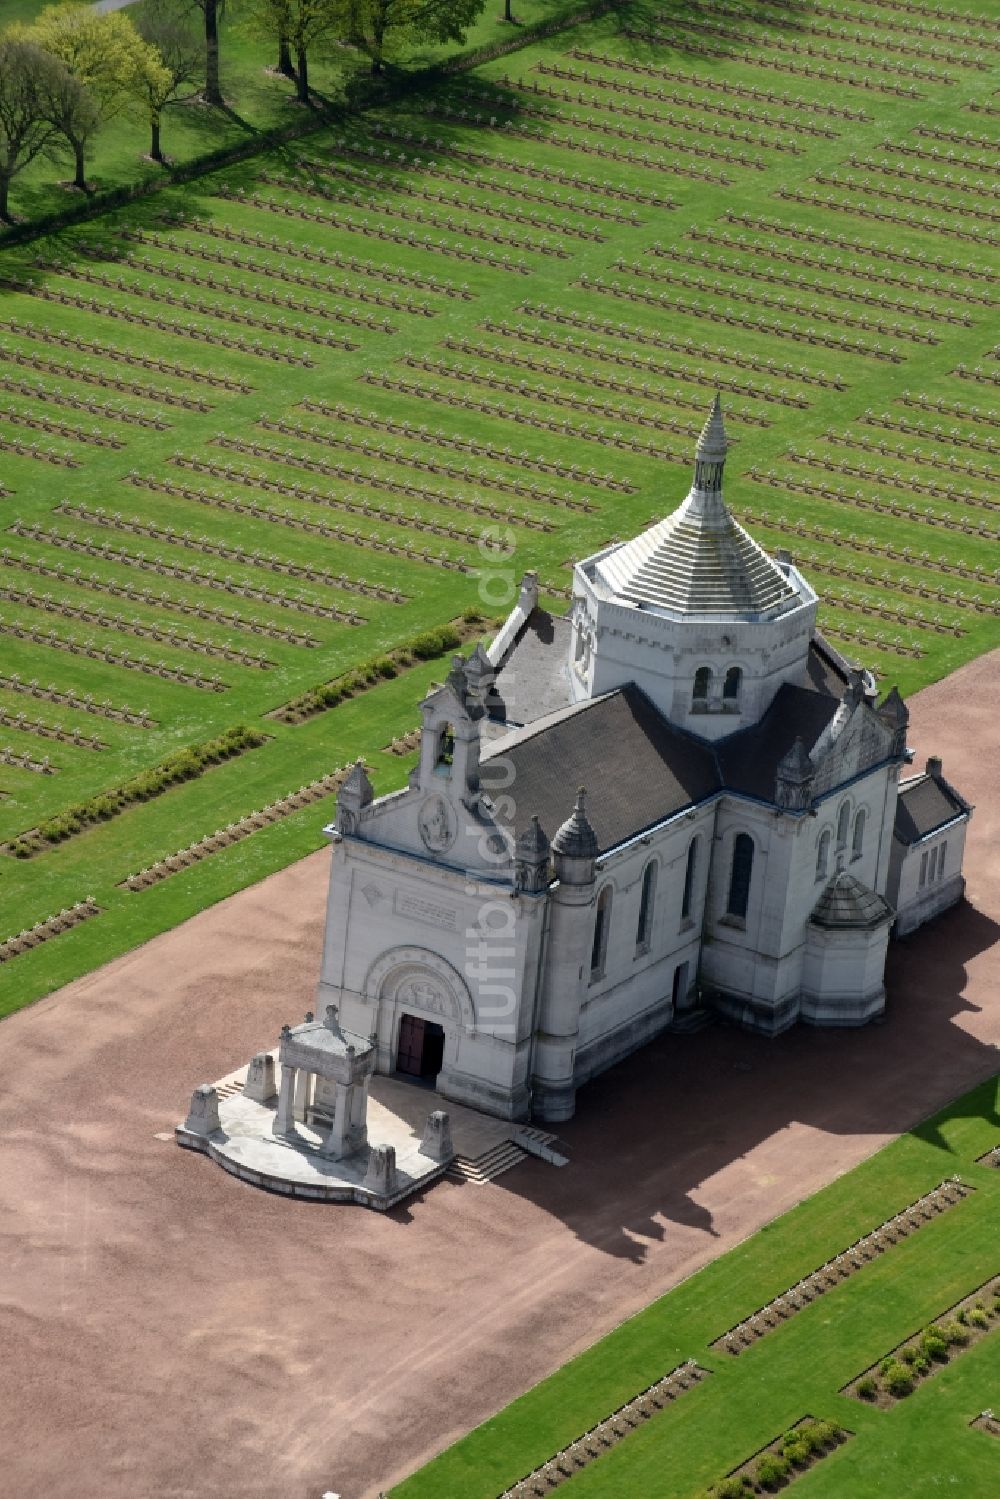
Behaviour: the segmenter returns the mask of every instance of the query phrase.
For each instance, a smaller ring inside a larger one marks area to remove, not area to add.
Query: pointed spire
[[[814,775],[815,769],[801,736],[797,736],[792,747],[778,764],[778,773],[782,778],[792,780],[802,780]]]
[[[729,444],[725,429],[720,397],[717,392],[710,412],[696,445],[694,487],[695,492],[707,493],[721,496],[724,466]]]
[[[709,462],[724,462],[729,444],[725,428],[720,395],[717,391],[709,415],[706,420],[696,446],[696,459]]]
[[[878,714],[889,726],[908,725],[909,719],[909,713],[896,685],[893,685],[886,697],[877,709]]]
[[[533,815],[530,824],[518,837],[515,852],[517,888],[532,893],[538,893],[547,887],[550,879],[550,843],[537,815]]]
[[[340,799],[356,799],[360,806],[367,806],[373,801],[374,791],[363,758],[359,757],[351,768],[350,772],[342,784],[339,794]]]
[[[587,816],[585,806],[586,794],[584,788],[580,786],[572,814],[560,827],[552,840],[552,851],[565,858],[594,859],[598,852],[598,843],[596,834]]]
[[[811,805],[815,766],[802,738],[797,736],[791,748],[779,762],[776,770],[775,801],[777,806],[788,811],[807,811]]]
[[[533,814],[529,825],[517,840],[517,858],[526,862],[539,862],[548,857],[550,849],[549,840],[542,827],[538,815]]]

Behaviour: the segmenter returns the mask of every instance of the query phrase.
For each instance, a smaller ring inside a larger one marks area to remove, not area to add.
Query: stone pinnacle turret
[[[720,397],[717,392],[710,412],[697,442],[695,454],[695,471],[694,488],[704,491],[721,491],[724,466],[729,444],[725,428]]]

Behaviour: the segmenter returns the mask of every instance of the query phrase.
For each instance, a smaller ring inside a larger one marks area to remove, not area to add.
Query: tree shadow
[[[1000,1132],[996,1090],[973,1088],[998,1072],[996,1046],[969,1034],[961,1025],[963,1015],[980,1012],[965,996],[967,964],[999,941],[1000,923],[964,903],[889,950],[886,1022],[859,1030],[823,1030],[800,1026],[772,1040],[720,1023],[692,1035],[666,1033],[578,1091],[576,1117],[557,1128],[572,1164],[559,1170],[535,1160],[502,1177],[497,1184],[561,1219],[577,1237],[610,1256],[640,1264],[647,1258],[649,1241],[675,1237],[685,1256],[695,1254],[705,1237],[718,1237],[715,1212],[760,1166],[739,1164],[795,1123],[830,1137],[871,1136],[875,1148],[884,1137],[910,1132],[941,1154],[941,1179],[970,1162],[956,1158],[937,1112],[956,1099],[946,1118],[977,1117]],[[794,1172],[805,1151],[814,1172],[815,1146],[790,1139],[786,1171]],[[787,1193],[776,1203],[775,1213],[787,1207]],[[713,1180],[728,1170],[729,1181]]]

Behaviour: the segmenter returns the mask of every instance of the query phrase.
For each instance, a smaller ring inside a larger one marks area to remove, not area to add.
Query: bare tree
[[[0,38],[0,221],[10,223],[9,194],[13,178],[40,155],[51,148],[58,135],[57,127],[43,112],[44,99],[55,78],[66,71],[38,47],[27,41]]]

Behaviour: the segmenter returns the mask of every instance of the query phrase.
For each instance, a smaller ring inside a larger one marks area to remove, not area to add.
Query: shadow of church
[[[960,1020],[982,1008],[965,997],[968,963],[998,943],[1000,923],[964,902],[904,940],[891,944],[886,974],[887,1004],[884,1022],[857,1030],[816,1029],[800,1025],[771,1040],[721,1023],[689,1035],[666,1033],[579,1090],[575,1118],[558,1128],[572,1165],[561,1170],[530,1160],[495,1183],[563,1221],[577,1237],[610,1256],[641,1264],[648,1254],[646,1241],[661,1241],[673,1234],[698,1235],[719,1236],[714,1212],[699,1199],[712,1197],[711,1180],[792,1125],[801,1125],[832,1136],[872,1135],[874,1150],[885,1137],[913,1131],[920,1140],[947,1154],[939,1166],[942,1178],[968,1163],[956,1159],[942,1132],[928,1117],[999,1071],[996,1046],[967,1032]],[[997,1097],[980,1091],[968,1100],[972,1113],[1000,1131]],[[776,1213],[789,1205],[776,1194]]]

